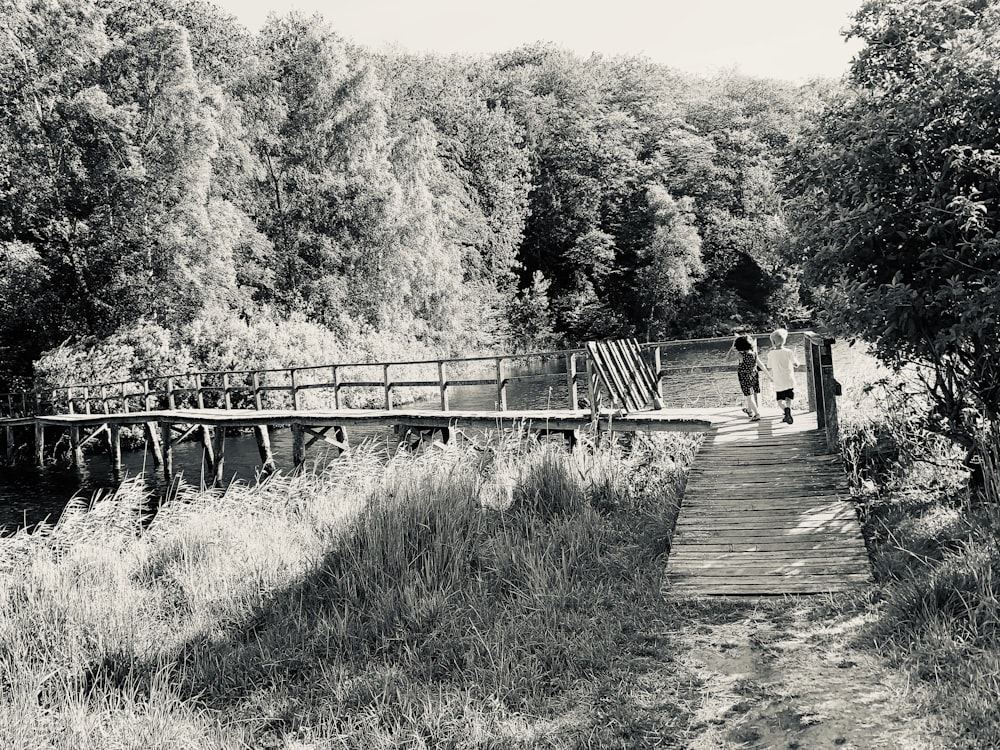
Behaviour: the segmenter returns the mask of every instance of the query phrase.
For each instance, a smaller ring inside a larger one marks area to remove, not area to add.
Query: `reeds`
[[[676,505],[676,488],[694,448],[691,437],[671,434],[570,454],[562,446],[515,437],[504,443],[472,444],[389,459],[366,448],[296,476],[273,476],[259,487],[233,486],[224,492],[178,491],[149,520],[142,485],[127,482],[115,495],[73,507],[56,526],[6,539],[0,551],[0,746],[13,748],[462,747],[510,747],[650,731],[646,724],[605,726],[594,712],[597,675],[629,682],[628,651],[670,615],[656,592]]]

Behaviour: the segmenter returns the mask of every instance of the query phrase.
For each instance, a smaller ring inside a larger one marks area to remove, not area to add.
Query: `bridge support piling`
[[[165,421],[160,423],[161,440],[162,450],[162,465],[165,481],[169,484],[173,478],[173,444],[171,431],[172,427],[169,422]]]
[[[79,468],[83,467],[83,456],[82,445],[80,435],[80,428],[76,425],[71,425],[69,429],[71,449],[71,462],[74,467]]]
[[[220,486],[224,479],[223,473],[224,469],[225,446],[226,438],[226,431],[224,426],[220,425],[215,429],[214,442],[214,461],[213,486]]]
[[[265,477],[275,472],[276,468],[271,446],[269,434],[269,429],[267,425],[258,425],[254,429],[257,445],[261,461],[261,478]]]
[[[122,468],[121,437],[121,425],[112,421],[109,426],[109,440],[111,457],[112,469],[116,476],[121,474]]]
[[[154,468],[160,468],[163,464],[163,456],[157,427],[155,422],[148,422],[144,425],[147,444],[151,450],[154,464]]]
[[[35,443],[34,447],[36,465],[40,467],[44,465],[45,433],[44,426],[41,422],[37,421],[35,423]]]
[[[305,460],[305,431],[303,425],[294,422],[291,426],[293,441],[293,465],[295,469],[300,468]]]
[[[203,458],[205,465],[208,474],[214,475],[217,457],[213,445],[213,439],[212,428],[207,425],[202,425],[199,431],[201,434],[201,439],[203,450]]]

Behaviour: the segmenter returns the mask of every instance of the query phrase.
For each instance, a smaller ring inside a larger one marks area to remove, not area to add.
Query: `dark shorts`
[[[776,392],[776,400],[794,400],[794,389],[787,389],[780,391]]]

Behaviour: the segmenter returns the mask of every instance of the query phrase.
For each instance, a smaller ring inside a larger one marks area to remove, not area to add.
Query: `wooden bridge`
[[[750,424],[737,409],[669,403],[670,378],[680,373],[685,379],[724,371],[730,395],[736,386],[732,365],[672,366],[668,352],[676,345],[719,343],[721,355],[730,339],[654,343],[604,342],[584,349],[510,356],[376,363],[339,364],[277,369],[188,373],[110,383],[72,385],[0,396],[0,419],[8,460],[18,444],[30,443],[36,463],[46,462],[46,440],[54,430],[68,440],[70,461],[81,466],[87,443],[106,438],[115,471],[121,471],[121,431],[140,427],[168,482],[173,476],[173,449],[180,441],[197,437],[203,445],[204,476],[221,483],[224,473],[227,429],[252,428],[256,434],[264,474],[276,468],[270,446],[270,428],[287,425],[293,433],[293,464],[302,465],[310,448],[319,442],[339,453],[350,449],[349,434],[359,426],[391,427],[404,443],[438,436],[446,443],[456,428],[520,429],[564,435],[572,446],[582,429],[627,432],[685,431],[706,433],[705,443],[691,472],[667,572],[670,592],[690,594],[746,594],[827,591],[867,581],[864,551],[837,457],[838,433],[831,339],[800,332],[805,355],[803,395],[810,413],[797,418],[794,429],[770,418]],[[508,404],[509,391],[527,381],[546,383],[551,397],[545,407]],[[495,394],[494,409],[452,409],[452,395],[467,387],[489,388]],[[435,393],[435,404],[403,409],[398,401]],[[560,364],[543,372],[518,371],[515,366],[534,360]]]
[[[797,415],[793,424],[783,424],[780,413],[764,414],[760,422],[749,423],[738,410],[730,409],[707,432],[688,479],[671,546],[663,591],[670,595],[760,595],[820,593],[852,589],[871,581],[871,568],[839,455],[830,451],[815,412]]]

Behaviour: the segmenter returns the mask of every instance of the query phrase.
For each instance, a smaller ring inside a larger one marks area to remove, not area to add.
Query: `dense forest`
[[[543,43],[484,58],[371,52],[346,41],[320,16],[274,15],[256,35],[204,0],[15,0],[0,36],[0,343],[8,388],[23,384],[34,374],[104,380],[190,366],[208,368],[538,348],[627,333],[646,340],[719,333],[804,318],[797,262],[790,264],[781,171],[793,143],[836,87],[827,81],[801,86],[731,74],[704,79],[634,57],[580,57]]]
[[[205,0],[8,0],[0,25],[0,385],[133,378],[157,372],[526,350],[623,335],[659,340],[807,322],[872,343],[883,360],[896,367],[919,364],[937,421],[967,443],[981,416],[1000,416],[1000,298],[997,196],[1000,191],[1000,4],[995,0],[879,0],[863,4],[846,33],[865,44],[842,79],[798,85],[725,73],[706,80],[636,57],[581,57],[543,43],[479,58],[372,51],[353,45],[320,16],[275,15],[255,34]]]

